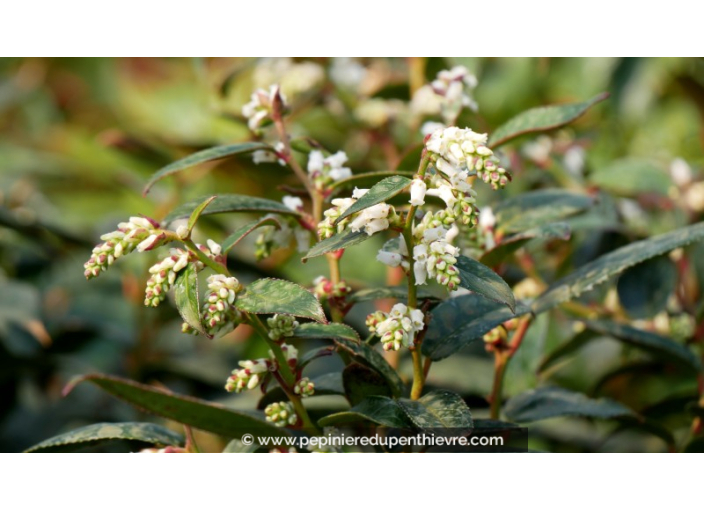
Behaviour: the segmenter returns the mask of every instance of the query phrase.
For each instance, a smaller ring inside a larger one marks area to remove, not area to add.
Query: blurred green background
[[[147,271],[156,255],[126,257],[97,280],[85,282],[82,266],[100,235],[135,213],[161,218],[173,207],[202,194],[237,193],[280,199],[286,192],[278,186],[297,182],[287,170],[276,164],[254,165],[248,156],[199,166],[157,184],[146,198],[141,188],[155,170],[198,149],[252,138],[239,111],[254,88],[280,82],[293,107],[289,120],[293,136],[311,136],[331,151],[346,150],[354,172],[414,168],[413,150],[422,140],[419,121],[409,107],[411,88],[433,79],[439,70],[463,64],[479,78],[474,94],[480,111],[462,115],[461,124],[487,132],[529,107],[584,100],[606,90],[612,95],[566,129],[512,143],[504,150],[516,177],[513,184],[501,194],[483,190],[479,200],[483,204],[530,189],[553,187],[603,191],[599,208],[574,220],[571,242],[537,247],[538,270],[549,280],[627,242],[695,222],[704,212],[704,190],[700,184],[704,162],[704,60],[694,59],[0,59],[0,451],[18,451],[60,432],[98,421],[138,420],[139,412],[87,386],[63,399],[60,390],[73,376],[93,372],[121,375],[246,409],[257,405],[257,395],[227,396],[222,386],[237,360],[257,356],[266,349],[243,329],[213,341],[181,334],[178,314],[171,305],[148,310],[141,305]],[[536,444],[550,450],[592,451],[616,449],[663,450],[658,438],[622,434],[610,442],[612,430],[600,423],[562,420],[535,430]],[[479,347],[434,365],[429,384],[460,392],[479,416],[486,409],[493,362]],[[696,376],[678,371],[663,373],[657,365],[607,389],[606,393],[641,408],[674,395],[697,400]],[[534,386],[542,380],[535,369],[547,351],[564,342],[566,329],[556,316],[541,315],[506,377],[509,397]],[[309,285],[315,276],[326,273],[324,260],[301,264],[295,253],[280,251],[261,263],[254,261],[252,241],[237,248],[229,265],[243,282],[273,274]],[[618,343],[606,341],[591,345],[579,358],[549,375],[552,381],[585,391],[629,356]],[[357,246],[342,262],[343,276],[356,288],[385,285],[386,267],[372,260],[382,241]],[[203,218],[196,235],[217,240],[248,218],[222,216]],[[673,313],[663,306],[628,316],[656,329],[665,316],[672,331]],[[704,271],[704,251],[694,246],[692,281],[695,303],[701,304],[700,276]],[[348,322],[361,330],[372,303],[354,310]],[[673,181],[673,164],[690,168],[691,184]],[[314,404],[327,410],[343,407],[344,401],[325,396]],[[315,366],[313,373],[327,373],[341,364],[333,357]],[[582,299],[607,303],[611,284]],[[673,427],[687,429],[692,417],[678,416]],[[519,268],[505,276],[512,284],[522,279]],[[204,439],[210,449],[218,449],[217,439]],[[552,255],[570,249],[570,257]],[[689,329],[680,341],[692,341]]]

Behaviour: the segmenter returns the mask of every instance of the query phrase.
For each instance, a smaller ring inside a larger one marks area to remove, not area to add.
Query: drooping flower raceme
[[[351,177],[352,173],[350,168],[344,166],[348,159],[345,152],[339,151],[333,155],[325,156],[322,151],[316,150],[310,151],[307,167],[307,171],[317,190],[324,190],[328,188],[331,183]]]
[[[189,255],[188,251],[178,248],[172,248],[168,257],[151,267],[149,271],[151,275],[147,282],[144,305],[147,306],[157,307],[166,298],[166,294],[174,284],[177,274],[189,264]]]
[[[401,303],[397,303],[388,314],[381,312],[376,312],[367,318],[367,324],[370,325],[370,332],[381,338],[383,349],[387,351],[392,350],[398,350],[403,346],[412,348],[415,335],[423,329],[424,325],[424,315],[421,310],[410,308]]]
[[[333,207],[324,212],[325,219],[318,224],[318,232],[322,240],[335,234],[340,233],[348,226],[351,231],[356,232],[363,231],[370,236],[377,232],[388,229],[391,225],[396,223],[400,220],[393,206],[382,202],[367,208],[335,224],[338,218],[359,199],[363,197],[369,190],[356,188],[351,198],[340,198],[331,200]]]
[[[292,403],[283,401],[270,404],[265,408],[266,421],[268,421],[279,427],[284,427],[288,425],[295,425],[298,421],[298,417],[296,414]]]
[[[226,327],[238,325],[241,320],[241,314],[234,306],[236,294],[241,288],[241,286],[235,277],[229,277],[219,274],[209,276],[207,280],[209,292],[206,297],[206,301],[203,306],[202,321],[206,330],[209,334],[213,335]]]
[[[160,229],[159,223],[148,217],[130,217],[128,222],[119,223],[117,230],[106,234],[100,237],[104,242],[95,247],[90,258],[84,265],[84,275],[89,279],[96,277],[122,256],[131,253],[136,249],[141,252],[151,250],[163,244],[166,240],[166,232]]]
[[[239,362],[241,369],[234,370],[228,379],[225,388],[228,392],[239,393],[246,389],[254,389],[261,383],[261,374],[268,372],[272,366],[270,360],[262,358],[255,360],[248,360]]]
[[[463,66],[456,66],[449,70],[440,71],[432,82],[419,88],[414,94],[411,103],[411,110],[418,115],[435,115],[440,114],[446,124],[453,124],[464,106],[474,111],[478,110],[477,104],[471,96],[471,92],[477,85],[477,78]]]

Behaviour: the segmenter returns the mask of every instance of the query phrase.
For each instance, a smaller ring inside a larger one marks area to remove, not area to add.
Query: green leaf
[[[464,288],[472,291],[494,301],[507,305],[514,312],[516,305],[515,298],[510,288],[502,278],[491,269],[477,261],[461,255],[457,257],[456,267],[460,270],[460,286]]]
[[[306,255],[302,260],[304,262],[311,258],[323,255],[330,252],[341,250],[360,243],[378,234],[379,232],[369,235],[363,230],[356,232],[347,229],[342,232],[334,235],[316,244]]]
[[[200,333],[208,338],[212,338],[203,327],[201,320],[198,290],[197,270],[195,264],[188,264],[183,270],[178,273],[174,285],[175,292],[174,296],[176,305],[180,315],[187,324]]]
[[[205,200],[193,210],[187,224],[188,233],[189,235],[195,226],[199,218],[203,212],[208,206],[217,196],[211,196]]]
[[[299,338],[316,339],[346,339],[352,341],[359,342],[360,338],[356,331],[348,325],[337,323],[322,324],[318,323],[305,323],[298,326],[295,331],[295,336]]]
[[[353,362],[346,366],[342,374],[342,380],[346,397],[352,406],[359,404],[366,396],[379,396],[392,397],[393,393],[385,378],[376,371],[358,363]]]
[[[285,314],[307,318],[323,323],[327,322],[323,309],[316,297],[306,289],[289,281],[268,278],[258,280],[248,285],[244,294],[238,296],[234,305],[241,311],[257,314]]]
[[[582,293],[607,280],[611,277],[645,260],[655,257],[704,238],[704,222],[679,229],[671,232],[633,243],[605,255],[583,266],[573,273],[555,282],[540,296],[533,303],[531,307],[535,314],[545,311],[561,303],[577,297]]]
[[[645,193],[658,193],[662,195],[667,195],[669,189],[672,184],[672,180],[668,173],[658,166],[647,160],[629,159],[621,159],[600,167],[588,176],[590,183],[610,192],[623,196],[635,196]]]
[[[524,193],[503,201],[493,208],[498,229],[505,233],[521,233],[527,230],[537,228],[558,221],[586,210],[594,205],[594,198],[582,194],[559,189],[546,189]]]
[[[368,172],[356,174],[346,179],[333,182],[330,187],[336,195],[340,190],[353,188],[357,187],[363,189],[370,188],[380,181],[380,179],[393,176],[401,176],[412,177],[415,173],[411,171],[398,171],[394,170],[390,171]],[[416,166],[418,165],[418,161],[416,161]]]
[[[400,175],[395,175],[386,178],[378,182],[374,185],[359,199],[351,206],[342,213],[335,222],[335,224],[352,215],[365,209],[383,202],[395,196],[412,183],[411,179]]]
[[[434,361],[438,361],[447,357],[473,342],[482,340],[483,335],[504,322],[510,319],[530,312],[529,308],[521,302],[517,302],[515,313],[510,311],[506,306],[478,295],[474,294],[461,296],[447,300],[439,305],[433,310],[431,322],[421,348],[423,354],[429,357]]]
[[[652,318],[665,308],[670,297],[674,293],[677,283],[677,269],[674,263],[666,254],[646,261],[626,270],[619,278],[617,285],[617,289],[620,302],[631,318],[638,319]]]
[[[232,439],[226,446],[221,453],[253,453],[259,448],[259,444],[254,444],[246,445],[241,441],[237,439]]]
[[[406,415],[396,401],[390,398],[381,396],[369,396],[359,403],[347,411],[329,415],[319,420],[318,425],[322,427],[334,425],[339,425],[364,421],[370,421],[376,424],[396,428],[411,428],[412,424]]]
[[[565,125],[580,117],[592,106],[610,97],[608,93],[602,93],[585,102],[560,105],[555,105],[533,108],[523,112],[509,120],[494,131],[489,140],[489,147],[494,148],[522,135],[529,133],[548,131]]]
[[[78,384],[84,381],[90,382],[118,398],[138,408],[156,415],[199,429],[227,437],[240,439],[244,433],[267,436],[278,437],[289,435],[287,431],[266,422],[263,413],[246,413],[232,410],[225,407],[192,397],[172,393],[168,391],[112,376],[98,375],[88,375],[71,382],[64,393],[69,392]]]
[[[122,423],[100,423],[87,426],[50,438],[26,450],[27,453],[38,452],[66,452],[79,450],[87,446],[114,440],[124,440],[162,446],[184,446],[184,437],[164,427],[151,423],[129,422]]]
[[[594,418],[617,418],[636,415],[632,410],[613,400],[605,398],[592,399],[583,394],[557,387],[543,387],[535,390],[531,390],[510,399],[504,408],[504,412],[508,418],[514,421],[523,423],[536,421],[559,416],[578,416]]]
[[[408,289],[406,285],[402,287],[389,287],[365,289],[350,294],[347,302],[354,303],[393,298],[391,299],[407,300],[408,294]],[[439,298],[421,287],[417,289],[417,300],[424,300],[428,299],[437,301]]]
[[[441,390],[435,390],[423,396],[417,400],[402,399],[397,402],[416,427],[420,429],[441,428],[470,429],[474,426],[470,410],[462,398],[458,395],[449,391]]]
[[[273,213],[291,216],[301,216],[298,212],[293,211],[289,209],[281,203],[271,200],[244,195],[230,194],[223,194],[216,197],[202,215],[209,215],[232,212],[256,212]],[[193,212],[203,201],[202,197],[179,206],[168,214],[164,221],[165,225],[177,219],[190,217]]]
[[[508,256],[516,251],[530,241],[535,239],[548,240],[558,239],[565,240],[569,240],[571,236],[571,229],[567,223],[552,223],[543,226],[532,228],[523,232],[504,238],[492,249],[482,255],[480,262],[490,267],[494,267],[504,261]]]
[[[399,397],[405,392],[405,387],[397,373],[388,363],[381,354],[365,343],[343,339],[336,339],[335,341],[339,348],[343,350],[349,354],[359,363],[375,370],[385,378],[392,390],[394,396]]]
[[[593,321],[584,321],[585,326],[590,330],[600,334],[615,338],[625,343],[652,353],[657,357],[662,357],[685,364],[697,371],[704,370],[701,360],[687,347],[659,334],[635,328],[629,325],[603,320],[595,320]]]
[[[281,224],[273,215],[268,217],[264,217],[249,223],[237,229],[221,243],[223,253],[226,253],[233,247],[254,230],[263,226],[273,226],[277,229],[281,229]]]
[[[243,143],[213,147],[195,153],[174,162],[164,167],[155,173],[144,188],[143,194],[146,195],[154,184],[163,178],[185,169],[196,165],[202,163],[240,154],[250,153],[259,150],[266,150],[271,151],[275,150],[270,145],[259,142],[249,142]]]
[[[579,333],[574,336],[568,341],[560,346],[545,357],[538,368],[538,372],[543,372],[565,357],[577,351],[582,347],[587,344],[597,336],[591,331],[587,330]]]

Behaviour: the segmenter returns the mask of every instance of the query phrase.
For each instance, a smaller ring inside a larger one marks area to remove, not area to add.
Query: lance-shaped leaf
[[[381,179],[393,176],[399,176],[412,177],[415,173],[411,171],[395,171],[368,172],[356,174],[348,178],[333,182],[330,186],[334,194],[344,189],[359,188],[370,188]]]
[[[416,427],[420,429],[442,428],[469,429],[473,427],[473,422],[470,410],[462,398],[453,392],[442,390],[434,390],[417,400],[401,399],[397,402]]]
[[[369,421],[381,425],[396,428],[411,428],[413,424],[398,404],[396,400],[386,397],[380,396],[369,396],[353,407],[350,410],[329,415],[318,421],[318,425],[322,427],[336,425],[340,425],[365,421]]]
[[[336,339],[335,341],[339,348],[343,350],[349,354],[359,363],[375,370],[385,378],[392,390],[394,396],[399,397],[405,392],[405,387],[397,373],[388,363],[381,354],[368,345],[364,343],[343,339]]]
[[[89,425],[48,439],[30,448],[25,452],[72,452],[86,447],[117,440],[141,443],[148,445],[165,446],[183,446],[184,442],[183,436],[161,426],[151,423],[129,422],[121,423],[101,423]]]
[[[101,375],[88,375],[71,382],[64,393],[69,392],[78,384],[84,381],[90,382],[118,398],[138,408],[151,413],[198,429],[233,438],[238,438],[247,433],[266,436],[279,437],[289,435],[286,431],[265,421],[263,413],[254,412],[248,413],[237,411],[199,399],[177,394],[117,377]]]
[[[530,241],[535,239],[548,240],[556,239],[569,240],[571,236],[571,230],[568,224],[564,223],[552,223],[539,227],[533,228],[517,234],[504,238],[492,249],[482,255],[480,262],[491,267],[498,265],[510,255]]]
[[[203,212],[208,206],[217,196],[211,196],[205,200],[194,209],[188,221],[187,228],[189,236],[195,226],[199,218]]]
[[[365,289],[350,294],[347,301],[353,303],[392,298],[402,300],[407,300],[408,294],[408,290],[407,285],[403,287],[389,287]],[[439,298],[421,287],[417,288],[417,300],[432,300],[437,301]]]
[[[510,310],[504,305],[475,294],[456,297],[443,302],[434,309],[428,331],[421,347],[422,353],[435,361],[443,359],[458,351],[470,343],[482,340],[483,335],[504,322],[510,319],[530,312],[529,308],[521,302],[517,302],[515,313]]]
[[[359,199],[351,206],[343,212],[335,222],[335,224],[352,215],[363,210],[383,202],[397,195],[405,188],[411,184],[411,179],[400,175],[393,175],[378,182],[373,186]]]
[[[585,326],[590,330],[603,335],[610,336],[623,342],[651,353],[657,358],[664,357],[670,360],[685,364],[697,371],[703,371],[701,360],[686,346],[678,343],[671,339],[656,333],[635,328],[629,325],[604,320],[584,321]]]
[[[185,322],[191,327],[208,338],[213,338],[204,329],[201,321],[198,290],[197,270],[194,264],[188,264],[183,270],[178,273],[174,285],[174,294],[176,306],[179,313]]]
[[[233,247],[254,230],[264,226],[272,226],[278,229],[281,229],[281,223],[275,217],[269,216],[271,217],[264,217],[249,223],[237,229],[224,240],[221,244],[223,253],[226,253]]]
[[[304,263],[308,259],[326,254],[332,252],[347,248],[360,243],[378,234],[378,232],[370,236],[363,230],[355,232],[347,229],[342,232],[335,234],[329,238],[323,240],[315,245],[306,255],[302,260]]]
[[[457,257],[456,267],[459,269],[460,277],[460,286],[464,288],[472,291],[494,301],[507,305],[514,312],[516,305],[515,298],[510,288],[502,278],[491,269],[477,261],[461,255]]]
[[[223,194],[217,196],[209,205],[207,209],[201,213],[202,216],[231,212],[254,212],[273,213],[291,216],[301,216],[298,212],[293,211],[281,203],[271,200],[244,195],[230,194]],[[202,203],[204,199],[200,198],[181,205],[169,213],[164,220],[165,225],[177,219],[190,217],[194,210]]]
[[[559,189],[545,189],[525,193],[503,201],[495,207],[493,211],[495,215],[498,229],[505,233],[523,232],[527,230],[543,226],[579,213],[594,205],[594,198],[587,195]]]
[[[593,418],[618,418],[630,416],[636,416],[634,412],[620,403],[608,398],[592,399],[583,394],[557,387],[544,387],[528,391],[509,400],[504,408],[504,412],[508,418],[514,421],[523,423],[536,421],[559,416],[579,416]]]
[[[704,222],[679,229],[671,232],[633,243],[605,255],[583,266],[573,273],[555,282],[540,296],[533,303],[531,307],[534,313],[538,314],[566,301],[574,298],[620,272],[641,262],[704,238]]]
[[[359,342],[360,338],[356,331],[348,325],[337,323],[322,324],[318,323],[305,323],[298,326],[295,331],[295,336],[300,338],[315,339],[344,339],[352,341]]]
[[[583,115],[590,107],[610,97],[608,93],[602,93],[585,102],[560,105],[555,105],[533,108],[523,112],[509,120],[494,131],[489,140],[489,147],[494,148],[524,134],[547,131],[566,125]]]
[[[258,280],[248,285],[244,294],[238,295],[234,305],[241,311],[257,314],[286,314],[310,319],[320,322],[327,322],[324,312],[320,303],[314,295],[303,287],[289,281],[268,278]]]
[[[275,151],[270,145],[259,142],[242,143],[220,146],[209,148],[195,153],[174,162],[162,168],[154,174],[145,187],[143,192],[145,196],[154,184],[165,177],[198,164],[240,154],[250,153],[259,150]]]

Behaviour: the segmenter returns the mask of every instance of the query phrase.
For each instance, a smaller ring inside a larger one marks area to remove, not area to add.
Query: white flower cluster
[[[255,389],[261,382],[261,374],[268,372],[272,366],[270,360],[261,357],[261,359],[241,361],[238,363],[242,369],[234,370],[226,382],[225,389],[229,392],[239,393],[246,389]]]
[[[254,164],[267,163],[271,163],[278,162],[282,166],[286,165],[286,161],[281,156],[285,148],[283,142],[277,142],[274,146],[274,152],[267,150],[257,150],[252,153],[252,159]]]
[[[122,256],[130,253],[136,249],[141,252],[151,250],[161,245],[166,239],[166,233],[160,229],[159,223],[147,217],[130,217],[128,222],[119,223],[117,230],[106,234],[100,237],[104,242],[95,247],[90,258],[84,265],[84,275],[89,279],[96,277]]]
[[[344,166],[348,159],[346,152],[340,151],[326,157],[320,150],[314,150],[309,153],[308,159],[307,170],[311,179],[318,190],[325,190],[334,182],[346,179],[352,176],[351,169]]]
[[[270,422],[279,427],[284,427],[288,425],[295,425],[298,421],[298,417],[296,414],[292,403],[283,401],[270,404],[265,408],[266,421]]]
[[[258,86],[266,86],[272,83],[279,83],[282,91],[293,96],[306,92],[324,82],[325,78],[325,71],[319,64],[309,61],[303,61],[297,62],[288,57],[275,57],[271,58],[263,58],[255,67],[253,75],[253,81]]]
[[[420,332],[424,326],[424,315],[421,310],[409,308],[401,303],[397,303],[388,314],[381,312],[376,312],[367,317],[367,322],[370,327],[370,332],[381,338],[384,350],[398,350],[403,346],[412,348],[416,333]]]
[[[202,321],[206,330],[209,334],[214,335],[219,332],[224,328],[238,324],[241,319],[241,314],[234,306],[236,294],[241,288],[239,281],[234,277],[229,277],[219,274],[209,276],[207,280],[209,292],[206,297],[206,301],[203,306],[202,317]]]
[[[466,182],[469,172],[476,171],[480,178],[491,185],[495,189],[503,188],[511,179],[511,175],[504,169],[499,166],[498,161],[493,152],[487,145],[488,138],[487,134],[477,133],[468,128],[449,127],[432,133],[426,143],[426,147],[436,168],[450,181],[451,185],[461,191],[467,191],[472,187]]]
[[[424,285],[428,278],[432,278],[451,291],[456,289],[460,283],[459,271],[455,265],[460,250],[448,241],[449,231],[440,227],[425,230],[422,242],[414,246],[413,258],[415,262],[413,267],[416,285]]]
[[[156,307],[166,298],[166,294],[174,284],[177,274],[189,264],[189,252],[179,248],[172,248],[168,257],[154,265],[148,270],[151,275],[146,284],[145,298],[144,305],[149,306]]]
[[[297,252],[306,253],[310,247],[310,232],[301,226],[295,219],[272,214],[267,216],[277,220],[279,227],[269,226],[263,227],[256,239],[255,244],[255,255],[257,260],[261,260],[271,255],[272,251],[278,248],[288,248],[295,239]],[[285,196],[282,201],[286,207],[294,211],[303,211],[303,202],[299,197],[289,196]]]
[[[268,335],[270,339],[277,341],[285,337],[289,337],[294,336],[295,330],[299,325],[294,316],[283,314],[276,314],[266,320],[269,328]]]
[[[269,359],[263,358],[253,360],[239,361],[240,369],[233,370],[231,375],[226,382],[225,389],[229,392],[234,392],[239,393],[246,389],[255,389],[262,381],[262,374],[275,369],[277,365],[273,352],[269,350]],[[282,344],[281,347],[287,362],[291,368],[295,368],[297,360],[298,352],[296,348],[287,344]]]
[[[306,377],[301,379],[295,384],[294,389],[294,393],[301,396],[303,398],[312,396],[314,394],[315,386],[313,382],[311,382],[309,378]]]
[[[348,226],[352,232],[358,232],[362,230],[370,236],[377,232],[388,229],[391,225],[399,220],[395,210],[392,206],[383,202],[367,208],[347,218],[335,225],[335,221],[350,207],[370,190],[355,188],[351,198],[338,198],[331,201],[333,207],[324,212],[325,219],[318,224],[318,232],[321,239],[325,239],[343,231]]]
[[[411,102],[411,109],[418,115],[434,115],[441,114],[445,124],[453,124],[456,120],[463,107],[467,107],[474,111],[478,109],[477,104],[471,96],[471,92],[477,85],[477,78],[463,66],[456,66],[449,70],[440,71],[432,83],[419,88],[415,93]]]
[[[405,240],[402,235],[387,242],[378,253],[376,259],[380,262],[391,267],[401,267],[408,272],[410,266],[408,259],[407,261],[408,251]]]
[[[264,89],[257,89],[251,96],[251,101],[242,106],[242,113],[248,120],[248,126],[252,131],[257,132],[266,122],[271,120],[275,101],[280,100],[283,108],[285,104],[286,100],[285,96],[281,93],[278,85],[271,85],[268,91]]]

